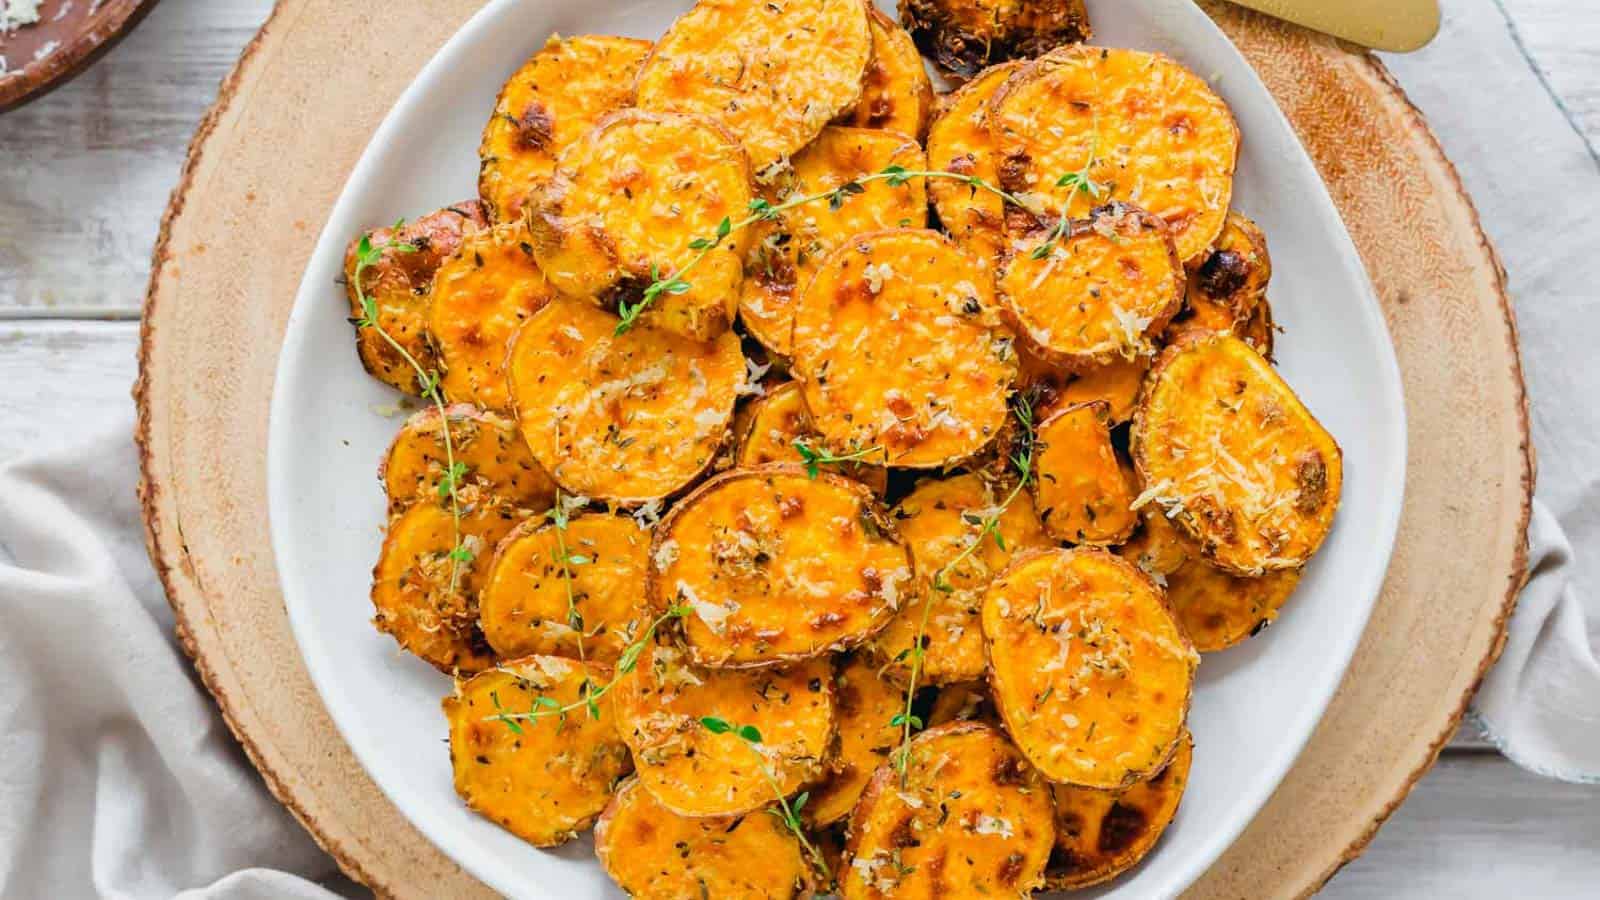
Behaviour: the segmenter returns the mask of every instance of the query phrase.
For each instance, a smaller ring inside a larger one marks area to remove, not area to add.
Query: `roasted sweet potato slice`
[[[1270,363],[1274,361],[1275,340],[1277,332],[1281,330],[1275,323],[1269,300],[1266,296],[1262,296],[1253,309],[1251,315],[1239,333],[1240,337]]]
[[[876,654],[898,680],[908,676],[911,663],[909,657],[928,602],[921,676],[923,683],[946,684],[983,678],[986,668],[980,613],[984,592],[991,578],[1005,568],[1014,553],[1024,548],[1050,546],[1028,493],[1020,493],[1000,516],[997,536],[980,536],[983,524],[1007,491],[972,473],[950,477],[924,479],[895,509],[892,516],[911,549],[917,571],[925,584],[921,599],[907,604],[872,644]],[[945,569],[976,540],[981,545],[953,567]],[[938,589],[933,582],[941,574],[949,590]]]
[[[928,712],[927,727],[931,728],[953,722],[977,721],[998,725],[999,720],[989,696],[987,682],[979,680],[945,685],[939,689]]]
[[[1303,566],[1330,531],[1342,484],[1341,449],[1273,368],[1243,340],[1226,333],[1189,333],[1162,352],[1146,381],[1131,435],[1132,452],[1144,489],[1136,506],[1157,503],[1215,566],[1234,574],[1248,577]]]
[[[813,478],[799,465],[775,465],[717,475],[675,506],[656,530],[647,590],[653,607],[659,611],[682,603],[693,611],[676,624],[695,664],[720,668],[770,667],[855,647],[881,630],[914,590],[912,557],[869,490],[857,482],[822,472]]]
[[[1171,762],[1154,776],[1122,791],[1106,791],[1052,784],[1056,823],[1056,844],[1046,871],[1046,886],[1051,890],[1072,890],[1108,881],[1133,867],[1151,850],[1175,815],[1188,780],[1193,750],[1193,740],[1186,732]]]
[[[469,506],[483,500],[535,512],[551,507],[556,486],[534,460],[511,419],[469,404],[447,405],[444,418],[433,405],[410,415],[394,439],[380,467],[379,477],[386,489],[391,515],[419,500],[446,502],[449,490],[440,488],[449,468],[442,423],[447,421],[454,460],[465,469],[458,481],[458,496]]]
[[[1151,776],[1168,763],[1183,733],[1198,657],[1153,581],[1132,564],[1102,549],[1034,550],[1020,555],[988,588],[982,616],[993,696],[1009,731],[1023,753],[1051,781],[1099,789],[1122,789]]]
[[[841,663],[835,675],[835,702],[839,740],[838,752],[827,763],[829,773],[825,780],[810,789],[809,802],[804,808],[805,817],[812,826],[824,826],[847,818],[875,772],[899,741],[901,729],[890,723],[903,710],[904,694],[899,688],[880,677],[877,668],[864,656],[852,655]]]
[[[631,517],[592,513],[571,518],[563,530],[546,516],[526,521],[504,539],[495,554],[479,597],[479,622],[489,645],[504,659],[537,653],[614,662],[648,625],[643,590],[650,533]],[[562,566],[563,552],[569,564]]]
[[[1235,211],[1229,211],[1219,236],[1190,272],[1188,282],[1188,309],[1184,317],[1184,322],[1208,329],[1240,332],[1249,320],[1257,303],[1264,298],[1271,273],[1271,264],[1265,236],[1253,221]]]
[[[446,673],[477,671],[493,664],[493,657],[479,629],[477,599],[492,548],[517,524],[518,514],[510,508],[490,503],[463,509],[460,526],[463,548],[472,558],[460,561],[455,589],[451,591],[452,552],[455,534],[451,511],[434,502],[418,502],[392,518],[373,576],[371,596],[376,611],[374,626],[392,636],[401,647]]]
[[[747,372],[737,336],[728,331],[710,343],[694,342],[657,329],[637,328],[615,335],[616,317],[597,308],[563,297],[530,319],[513,346],[508,367],[520,429],[535,459],[567,492],[623,505],[642,505],[665,498],[689,485],[712,464],[732,420],[737,396]]]
[[[652,46],[648,41],[613,36],[587,35],[565,38],[555,35],[505,83],[481,138],[479,192],[492,218],[499,223],[520,219],[529,193],[549,180],[554,171],[558,155],[607,114],[631,104],[637,70]]]
[[[897,186],[881,180],[863,185],[864,191],[837,205],[817,201],[787,210],[753,242],[745,262],[745,280],[740,299],[740,317],[749,333],[780,358],[791,356],[794,307],[801,290],[810,282],[828,254],[852,237],[889,228],[926,226],[928,201],[921,178]],[[779,199],[824,193],[894,165],[913,171],[925,168],[924,153],[914,138],[898,132],[831,126],[792,159],[793,172],[778,192]]]
[[[622,733],[634,755],[640,781],[664,807],[685,816],[730,816],[758,810],[776,800],[766,775],[771,775],[786,796],[824,775],[823,761],[834,740],[834,706],[831,662],[820,658],[782,670],[750,672],[708,670],[690,667],[683,651],[659,642],[645,650],[634,673],[623,678],[614,692]],[[716,734],[701,725],[707,716],[757,729],[763,741],[758,749],[733,732]]]
[[[698,117],[625,110],[605,116],[596,127],[562,152],[553,179],[528,202],[534,256],[563,294],[613,309],[621,302],[637,302],[658,275],[664,278],[679,272],[698,255],[692,244],[717,238],[721,222],[745,216],[751,199],[749,168],[743,152],[720,125]],[[736,311],[749,232],[742,229],[729,235],[682,277],[687,286],[682,292],[664,291],[651,302],[641,322],[696,340],[711,340],[729,328]]]
[[[561,845],[592,824],[606,807],[616,782],[630,769],[628,750],[620,738],[606,698],[600,698],[602,716],[592,719],[581,706],[568,715],[521,721],[493,719],[498,715],[530,712],[546,702],[562,706],[582,701],[586,685],[609,681],[611,671],[602,665],[552,656],[527,656],[457,682],[455,692],[442,703],[449,725],[450,752],[456,791],[470,808],[538,847]]]
[[[1118,552],[1144,570],[1165,589],[1170,606],[1198,651],[1203,653],[1226,649],[1261,631],[1276,618],[1284,602],[1290,597],[1299,581],[1299,570],[1284,570],[1246,579],[1223,572],[1206,562],[1160,511],[1145,515],[1145,528]]]
[[[492,410],[509,410],[509,402],[504,365],[510,343],[522,324],[555,294],[532,255],[527,228],[519,222],[480,231],[465,238],[455,254],[437,269],[428,301],[430,333],[444,371],[440,387],[451,400],[470,402]]]
[[[1059,390],[1056,396],[1057,404],[1068,405],[1099,401],[1105,403],[1108,424],[1116,425],[1129,421],[1133,416],[1144,377],[1150,368],[1151,358],[1147,356],[1137,356],[1132,359],[1115,359],[1103,365],[1093,367],[1075,376]]]
[[[685,898],[758,898],[762,900],[796,900],[810,896],[811,874],[798,841],[777,817],[758,812],[736,817],[684,817],[664,807],[634,778],[622,783],[595,828],[595,851],[604,870],[633,900],[681,900]]]
[[[823,126],[857,102],[861,95],[863,77],[872,54],[872,37],[863,0],[791,0],[782,4],[758,0],[701,0],[669,28],[645,63],[637,81],[637,102],[642,109],[704,115],[722,121],[747,149],[753,168],[759,172],[794,153],[817,137]]]
[[[959,722],[930,729],[913,740],[904,781],[893,765],[880,767],[852,815],[846,852],[852,863],[840,876],[840,895],[847,900],[870,898],[930,898],[987,896],[1025,896],[1040,884],[1053,842],[1054,826],[1048,785],[1000,731],[983,723]]]
[[[902,229],[857,236],[831,254],[802,296],[795,317],[793,372],[802,383],[806,405],[825,446],[837,454],[876,447],[890,465],[909,468],[935,468],[955,464],[977,453],[995,438],[1008,416],[1007,396],[1018,370],[1012,334],[1000,320],[988,271],[976,258],[933,230]]]
[[[1053,538],[1078,544],[1106,545],[1125,542],[1138,524],[1138,515],[1129,508],[1139,493],[1134,473],[1119,459],[1111,443],[1108,424],[1110,407],[1101,400],[1069,406],[1055,412],[1037,426],[1035,444],[1037,477],[1032,484],[1039,515],[1045,531]]]
[[[839,117],[838,124],[895,131],[920,138],[925,132],[933,102],[933,88],[919,51],[908,33],[869,1],[867,7],[872,43],[871,57],[863,78],[861,96],[854,107]]]
[[[1202,255],[1221,231],[1231,195],[1240,135],[1228,107],[1201,78],[1163,54],[1073,45],[1050,52],[1010,79],[989,104],[989,123],[1002,154],[1001,182],[1009,190],[1030,192],[1054,213],[1081,217],[1093,206],[1112,199],[1136,204],[1164,220],[1171,228],[1180,259],[1187,261]]]
[[[970,78],[995,62],[1038,56],[1059,46],[1088,40],[1092,32],[1083,0],[899,0],[900,17],[921,49],[947,74],[958,79]]]
[[[927,154],[930,169],[980,178],[991,184],[997,184],[1001,156],[987,122],[987,102],[1024,63],[1020,61],[993,66],[945,98],[927,133]],[[959,244],[982,259],[997,262],[1006,246],[1004,202],[997,195],[948,179],[933,179],[926,186],[941,224]]]
[[[361,282],[367,296],[377,304],[379,328],[393,338],[428,372],[438,367],[432,345],[428,342],[427,299],[436,271],[458,248],[465,235],[489,226],[479,202],[471,201],[450,206],[395,228],[380,228],[364,233],[373,248],[384,248],[378,263],[366,268]],[[357,353],[368,372],[381,381],[412,396],[422,395],[417,376],[409,361],[373,329],[356,327]],[[360,237],[351,242],[345,258],[346,291],[353,320],[364,315],[354,283]]]
[[[1065,225],[1068,233],[1061,235],[1061,226],[1042,226],[1022,240],[1002,270],[997,283],[1008,319],[1033,352],[1050,363],[1085,372],[1117,360],[1131,360],[1154,353],[1153,339],[1183,306],[1184,273],[1165,223],[1133,206],[1115,202],[1092,210],[1088,218]]]
[[[738,467],[750,468],[771,463],[794,463],[802,459],[796,447],[796,441],[806,442],[808,447],[816,444],[816,435],[809,418],[798,383],[788,381],[768,388],[763,396],[753,401],[745,408],[742,425],[738,427],[739,438],[735,461]],[[861,482],[881,496],[887,489],[888,473],[885,468],[860,462],[822,463],[824,469]]]

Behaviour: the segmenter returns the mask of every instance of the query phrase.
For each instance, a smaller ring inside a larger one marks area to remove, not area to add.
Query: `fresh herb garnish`
[[[791,802],[785,795],[775,775],[768,766],[761,734],[755,726],[732,723],[716,717],[702,717],[699,724],[713,734],[733,733],[747,744],[758,760],[758,766],[775,795],[780,808],[768,810],[775,816],[796,836],[817,870],[823,876],[825,885],[832,882],[832,873],[824,857],[807,836],[800,814],[809,798],[809,792],[800,792]]]

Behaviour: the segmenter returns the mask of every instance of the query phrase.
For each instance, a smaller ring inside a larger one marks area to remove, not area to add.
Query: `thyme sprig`
[[[565,494],[558,488],[554,506],[545,514],[555,527],[558,554],[567,604],[567,624],[576,634],[579,661],[586,661],[584,638],[585,623],[581,614],[577,608],[572,567],[578,565],[588,565],[593,561],[590,557],[571,553],[566,545],[565,535],[570,519],[571,510],[583,507],[588,498]]]
[[[1017,481],[1005,498],[985,516],[973,523],[979,526],[976,534],[955,557],[944,564],[933,574],[932,585],[935,591],[952,594],[956,588],[949,581],[948,574],[969,558],[990,538],[1003,553],[1007,548],[999,527],[1000,519],[1033,478],[1034,453],[1033,442],[1034,413],[1032,397],[1025,393],[1018,395],[1011,409],[1021,428],[1021,445],[1010,461],[1018,475]],[[892,756],[904,789],[907,780],[911,738],[914,731],[922,729],[924,722],[912,712],[925,653],[924,641],[933,598],[931,594],[924,599],[918,626],[912,647],[897,656],[896,662],[909,657],[911,666],[903,709],[890,720],[890,725],[901,729],[901,743]]]
[[[360,317],[352,320],[357,327],[371,329],[409,365],[415,376],[421,395],[434,404],[439,414],[446,464],[437,489],[441,500],[448,499],[452,520],[452,547],[448,554],[450,561],[449,593],[454,594],[458,588],[462,563],[470,562],[474,555],[463,543],[461,527],[461,505],[459,492],[469,467],[455,459],[454,444],[438,371],[426,370],[413,355],[381,326],[377,302],[365,291],[364,280],[365,271],[380,261],[385,252],[414,253],[420,249],[414,244],[400,241],[392,236],[380,246],[373,244],[369,233],[362,235],[358,244],[352,282],[361,312]],[[390,231],[396,235],[405,226],[405,219],[399,219]]]
[[[825,448],[816,448],[804,439],[798,439],[793,442],[794,448],[803,461],[809,479],[814,480],[818,477],[821,465],[838,464],[861,460],[872,454],[882,452],[883,448],[879,444],[840,455],[833,453]]]
[[[1078,192],[1086,193],[1092,200],[1097,200],[1104,194],[1109,193],[1110,186],[1101,184],[1090,177],[1090,169],[1097,161],[1098,133],[1091,140],[1089,155],[1081,168],[1063,175],[1056,182],[1057,187],[1070,189],[1060,214],[1045,240],[1029,254],[1032,260],[1044,259],[1052,253],[1055,247],[1071,230],[1068,211]]]
[[[567,713],[584,707],[594,720],[600,719],[599,700],[612,690],[622,678],[636,669],[640,655],[662,625],[669,620],[686,616],[691,611],[689,606],[674,606],[652,621],[640,638],[626,647],[620,656],[612,677],[602,684],[596,685],[586,678],[580,686],[580,699],[565,704],[545,695],[535,695],[532,708],[526,712],[505,712],[495,698],[496,714],[485,717],[484,721],[500,722],[519,735],[523,733],[521,722],[535,723],[546,718],[555,717],[564,723]]]
[[[621,302],[618,308],[619,320],[614,331],[619,336],[632,329],[643,312],[663,294],[676,295],[688,292],[693,285],[685,277],[732,235],[759,222],[774,220],[790,209],[826,200],[831,210],[839,210],[851,196],[864,193],[868,184],[883,181],[894,187],[904,186],[916,178],[953,180],[962,182],[977,190],[985,191],[1036,214],[1041,214],[1036,205],[977,176],[938,171],[912,170],[892,164],[881,171],[849,181],[829,190],[792,197],[776,204],[760,197],[749,201],[748,215],[736,221],[729,217],[723,218],[712,235],[694,238],[687,247],[695,253],[684,264],[669,272],[663,272],[659,266],[651,265],[651,281],[636,303]]]
[[[702,717],[699,724],[713,734],[733,733],[748,745],[757,758],[759,768],[775,795],[780,808],[768,810],[776,817],[796,836],[816,869],[824,878],[826,884],[832,884],[832,873],[825,858],[807,836],[800,814],[809,798],[809,792],[802,792],[796,795],[792,802],[786,797],[775,775],[768,766],[761,734],[755,726],[732,723],[716,717]]]

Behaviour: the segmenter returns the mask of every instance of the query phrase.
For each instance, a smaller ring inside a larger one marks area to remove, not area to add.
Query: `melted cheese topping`
[[[479,155],[481,161],[479,191],[495,220],[503,223],[520,217],[529,194],[551,178],[560,152],[579,138],[606,114],[631,104],[636,72],[653,45],[647,41],[618,37],[588,35],[569,38],[554,36],[506,82],[483,132]]]
[[[773,665],[855,646],[882,629],[913,588],[911,554],[888,526],[865,487],[830,474],[811,479],[799,466],[729,472],[706,484],[678,506],[658,531],[658,541],[675,540],[678,551],[668,564],[653,569],[649,589],[656,609],[686,602],[694,613],[679,622],[688,650],[697,663],[720,668]]]
[[[492,410],[509,410],[510,401],[503,367],[510,343],[523,322],[549,302],[554,293],[533,257],[527,229],[518,222],[469,235],[452,258],[439,267],[429,298],[429,328],[445,371],[440,386],[452,401],[467,401]]]
[[[1090,219],[1072,223],[1071,234],[1053,243],[1041,258],[1034,257],[1052,233],[1044,230],[1018,242],[999,276],[998,287],[1011,323],[1038,355],[1058,365],[1085,371],[1119,359],[1132,360],[1155,353],[1152,340],[1182,307],[1185,276],[1164,226],[1157,220],[1132,208],[1116,204],[1094,210]]]
[[[835,679],[835,702],[838,720],[839,745],[836,753],[828,762],[829,776],[811,789],[809,801],[804,810],[808,822],[814,826],[824,826],[843,819],[850,814],[875,772],[889,757],[890,751],[898,745],[901,729],[890,724],[893,717],[902,711],[904,698],[900,689],[879,676],[876,666],[863,656],[858,655],[849,658],[839,669]]]
[[[683,816],[738,815],[773,803],[774,793],[762,770],[762,759],[786,796],[823,775],[822,762],[834,738],[834,709],[830,661],[814,660],[783,670],[752,672],[717,671],[691,668],[682,652],[658,643],[642,653],[635,674],[625,677],[614,691],[623,736],[633,753],[639,779],[661,805]],[[734,733],[714,734],[700,724],[704,716],[756,727],[763,739],[759,749]]]
[[[943,108],[928,129],[927,154],[930,169],[977,177],[996,185],[1001,157],[986,121],[987,102],[1009,78],[1026,64],[1020,61],[994,66],[943,99]],[[927,186],[942,225],[960,245],[985,260],[997,260],[1006,245],[1004,230],[1004,203],[999,196],[947,179],[935,179]]]
[[[913,740],[905,786],[892,765],[880,768],[852,816],[849,834],[850,868],[838,874],[840,896],[846,900],[1024,896],[1040,884],[1054,835],[1048,786],[998,730],[978,723],[957,723],[928,730]]]
[[[1120,789],[1152,775],[1168,762],[1182,733],[1198,658],[1153,582],[1128,562],[1099,549],[1037,551],[1020,557],[989,587],[981,619],[991,663],[990,682],[1008,731],[1025,755],[1051,781],[1103,789]]]
[[[800,291],[808,285],[828,254],[856,235],[900,227],[924,227],[927,219],[927,198],[921,178],[895,187],[885,181],[866,183],[864,193],[851,195],[835,210],[825,201],[810,202],[786,211],[777,222],[769,223],[752,245],[745,263],[745,279],[740,301],[740,318],[748,331],[774,353],[785,358],[791,354],[794,307]],[[895,164],[913,172],[926,167],[922,150],[915,140],[901,133],[831,126],[794,158],[792,175],[778,194],[779,200],[829,191]]]
[[[526,522],[504,540],[495,556],[479,598],[480,622],[484,635],[499,656],[509,658],[538,653],[579,658],[579,625],[583,633],[583,652],[591,659],[612,664],[648,623],[641,586],[645,575],[650,541],[649,532],[627,516],[585,515],[570,519],[566,530],[558,536],[555,524],[542,518]],[[563,540],[571,572],[570,585],[560,562]],[[569,590],[579,622],[569,620]]]
[[[1008,416],[1006,397],[1018,371],[1011,333],[1000,321],[988,272],[976,259],[933,231],[906,229],[859,236],[830,255],[802,297],[795,318],[793,371],[803,386],[806,405],[825,444],[837,454],[868,447],[881,447],[891,465],[912,468],[942,467],[966,459],[993,441]]]
[[[746,407],[744,421],[735,461],[738,467],[749,468],[770,463],[796,463],[802,459],[795,446],[796,441],[806,440],[809,446],[816,446],[816,434],[810,423],[799,384],[790,380],[769,389],[766,394]],[[859,462],[822,464],[822,469],[859,481],[881,496],[887,490],[888,470],[882,467]]]
[[[454,459],[466,467],[466,474],[458,484],[460,494],[471,488],[497,502],[532,512],[548,509],[554,502],[555,485],[533,459],[511,419],[464,403],[447,406],[448,419]],[[447,469],[447,458],[438,408],[431,406],[410,416],[391,444],[380,472],[393,513],[419,500],[443,501],[438,489]]]
[[[1089,177],[1109,190],[1109,198],[1134,203],[1166,221],[1173,233],[1181,260],[1187,261],[1201,255],[1220,232],[1229,204],[1240,135],[1228,107],[1201,78],[1163,54],[1078,45],[1057,49],[1031,64],[1024,74],[1011,80],[990,105],[989,124],[1004,157],[1001,182],[1008,190],[1029,192],[1046,201],[1053,215],[1065,210],[1076,218],[1106,199],[1057,182],[1062,176],[1088,168]]]
[[[697,255],[689,246],[694,240],[714,238],[723,219],[739,220],[747,213],[751,197],[749,168],[743,152],[725,131],[707,119],[627,110],[610,115],[563,152],[551,183],[531,205],[529,222],[534,238],[534,253],[557,289],[569,296],[612,307],[619,299],[636,299],[656,276],[675,273]],[[729,236],[684,276],[689,289],[659,294],[645,312],[643,322],[697,340],[710,340],[728,329],[735,314],[749,232],[741,229]]]
[[[909,603],[873,643],[874,651],[900,679],[909,676],[910,660],[900,658],[912,648],[923,613],[923,602],[933,603],[927,617],[921,680],[936,685],[982,678],[987,665],[979,616],[983,595],[992,577],[1005,568],[1014,553],[1024,548],[1049,546],[1030,496],[1022,492],[1001,515],[998,523],[999,541],[984,535],[980,546],[944,575],[952,591],[941,591],[925,585],[922,602]],[[948,478],[923,480],[895,509],[893,516],[912,553],[917,571],[926,583],[979,538],[983,523],[1004,497],[978,475],[966,474]]]
[[[1330,531],[1342,484],[1342,460],[1338,445],[1276,372],[1243,341],[1228,334],[1190,334],[1163,352],[1153,371],[1132,434],[1132,448],[1147,500],[1160,506],[1186,534],[1198,542],[1203,556],[1220,568],[1245,577],[1302,566]]]
[[[679,900],[683,898],[758,898],[762,900],[790,900],[808,895],[810,873],[799,842],[777,817],[759,812],[740,817],[684,817],[658,804],[636,778],[624,782],[595,829],[595,850],[603,868],[629,896],[638,900]]]
[[[642,109],[700,114],[720,120],[745,146],[753,166],[758,172],[798,151],[818,135],[824,126],[859,99],[873,41],[861,0],[700,0],[671,26],[644,65],[637,83],[637,102]]]
[[[603,683],[611,677],[608,668],[550,656],[534,656],[512,662],[457,684],[455,694],[442,702],[450,727],[450,751],[456,790],[469,807],[534,845],[544,847],[565,843],[594,822],[610,800],[613,786],[629,768],[628,752],[617,731],[608,700],[601,698],[602,715],[596,720],[580,709],[559,721],[555,718],[520,722],[515,730],[502,721],[485,721],[498,713],[524,713],[533,710],[538,696],[564,705],[581,700],[584,682]]]
[[[933,88],[921,56],[909,34],[870,2],[867,6],[872,40],[872,55],[862,81],[861,97],[854,107],[838,118],[838,124],[894,131],[920,137],[926,128],[933,99]]]
[[[557,300],[530,320],[513,346],[509,364],[520,428],[536,460],[570,493],[628,505],[642,504],[666,497],[687,486],[711,464],[729,426],[746,370],[737,337],[728,331],[709,344],[688,341],[657,329],[637,328],[615,336],[616,318],[601,310],[575,301]]]
[[[1130,507],[1138,493],[1134,472],[1119,460],[1111,444],[1104,403],[1091,403],[1066,407],[1038,425],[1035,442],[1037,476],[1032,486],[1045,531],[1056,539],[1079,544],[1117,544],[1129,538],[1139,519]]]
[[[416,503],[391,520],[374,574],[371,596],[376,612],[374,623],[378,629],[390,634],[405,649],[445,672],[480,670],[493,662],[477,626],[477,597],[493,547],[517,524],[516,512],[487,503],[463,510],[461,524],[462,544],[474,557],[460,563],[457,590],[449,591],[454,532],[451,512],[434,503]]]
[[[1193,754],[1193,740],[1186,732],[1172,760],[1159,774],[1122,791],[1106,791],[1052,784],[1056,821],[1056,844],[1045,876],[1049,890],[1071,890],[1105,882],[1130,869],[1148,854],[1173,818],[1186,787]]]

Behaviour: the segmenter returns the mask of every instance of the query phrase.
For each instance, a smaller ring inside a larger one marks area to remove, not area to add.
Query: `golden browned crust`
[[[1121,791],[1103,791],[1052,784],[1056,821],[1056,842],[1046,874],[1046,888],[1053,891],[1074,890],[1109,881],[1133,867],[1151,851],[1176,813],[1187,784],[1193,753],[1193,738],[1185,733],[1171,762],[1151,778]]]
[[[901,0],[899,7],[901,19],[919,46],[946,74],[958,79],[970,78],[988,65],[1014,59],[1036,57],[1061,45],[1089,40],[1092,31],[1083,0]]]

